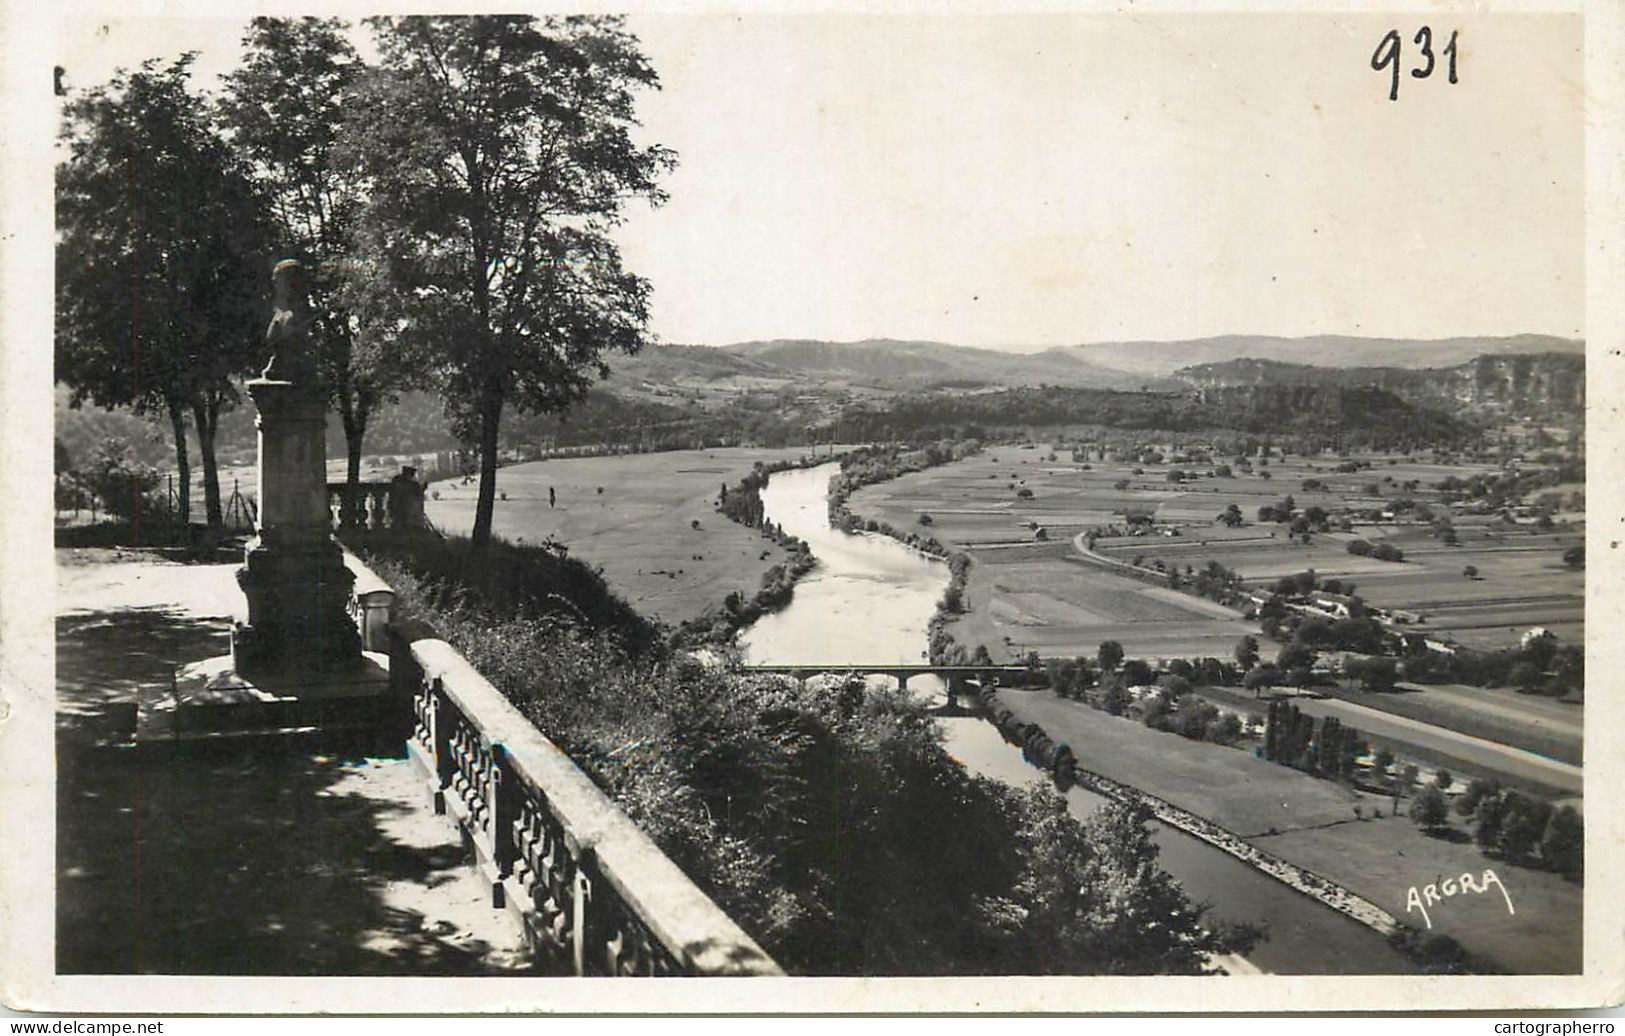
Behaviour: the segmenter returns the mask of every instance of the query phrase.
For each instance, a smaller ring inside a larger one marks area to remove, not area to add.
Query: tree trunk
[[[347,403],[341,407],[340,413],[346,440],[346,486],[343,501],[344,510],[341,516],[341,525],[347,528],[358,521],[361,512],[360,473],[363,444],[370,408],[365,399],[357,399],[354,404]]]
[[[218,421],[218,404],[198,400],[193,403],[194,421],[199,439],[203,468],[207,524],[211,534],[224,532],[224,521],[215,448],[215,437]]]
[[[181,403],[175,399],[168,402],[168,410],[175,442],[178,477],[177,520],[182,530],[188,530],[190,522],[190,471],[186,438],[185,415]]]
[[[471,548],[477,554],[485,553],[489,545],[493,521],[497,473],[498,431],[503,401],[500,391],[488,390],[481,405],[480,426],[480,479],[475,520],[471,538]]]

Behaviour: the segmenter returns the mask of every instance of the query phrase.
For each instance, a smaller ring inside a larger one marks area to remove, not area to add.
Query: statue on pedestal
[[[400,712],[389,696],[387,657],[363,652],[358,626],[350,614],[355,578],[332,534],[327,494],[325,441],[327,397],[309,331],[311,315],[302,263],[286,259],[273,270],[274,313],[265,337],[273,354],[262,375],[245,386],[258,412],[258,534],[249,542],[236,579],[248,603],[248,620],[232,629],[231,653],[180,667],[170,686],[144,689],[138,707],[137,742],[154,742],[198,736],[261,735],[347,727],[374,729],[395,721]]]
[[[306,289],[306,268],[294,259],[278,262],[273,273],[273,315],[265,336],[272,355],[261,378],[250,381],[246,387],[259,413],[258,534],[248,547],[238,582],[249,602],[249,623],[239,628],[233,646],[240,665],[270,667],[343,665],[360,660],[359,637],[346,611],[353,579],[332,536],[327,492],[325,443],[327,399],[316,355],[310,339],[311,310]]]
[[[321,379],[321,373],[308,331],[312,320],[304,267],[298,260],[282,260],[273,270],[273,315],[265,337],[272,354],[261,376],[264,380],[316,385]]]

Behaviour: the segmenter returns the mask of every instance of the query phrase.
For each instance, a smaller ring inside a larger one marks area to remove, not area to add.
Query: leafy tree
[[[1455,807],[1457,813],[1462,816],[1472,816],[1486,796],[1497,797],[1501,794],[1498,782],[1476,778],[1470,781],[1462,795],[1457,800]]]
[[[1029,956],[1009,969],[1024,974],[1052,973],[1070,961],[1097,961],[1096,971],[1105,974],[1211,974],[1214,954],[1246,952],[1260,936],[1255,929],[1216,923],[1205,917],[1205,908],[1192,903],[1177,882],[1156,866],[1159,850],[1151,838],[1149,808],[1111,800],[1079,825],[1067,815],[1064,799],[1043,788],[1039,818],[1022,840],[1023,874],[1011,897],[1022,907],[1019,944]]]
[[[56,377],[71,387],[71,405],[128,406],[140,414],[165,414],[174,437],[181,523],[190,521],[190,466],[185,431],[189,419],[197,432],[203,465],[207,519],[212,529],[224,526],[214,443],[219,417],[239,399],[233,379],[249,370],[260,356],[273,260],[265,209],[237,154],[219,136],[208,106],[189,90],[193,53],[166,64],[150,59],[134,71],[120,70],[110,82],[67,101],[62,139],[68,155],[56,172]]]
[[[1564,805],[1552,813],[1540,844],[1541,854],[1548,867],[1568,877],[1579,878],[1584,871],[1584,836],[1583,817],[1571,806]]]
[[[1585,663],[1583,646],[1575,644],[1560,646],[1551,659],[1553,674],[1551,686],[1553,693],[1561,694],[1567,691],[1583,691],[1585,678]]]
[[[313,315],[311,331],[330,398],[340,417],[346,439],[347,509],[356,508],[363,441],[371,414],[416,369],[392,335],[377,327],[363,328],[342,297],[352,226],[362,201],[362,181],[355,168],[339,160],[339,146],[345,135],[345,110],[364,67],[348,37],[348,25],[336,19],[256,17],[244,37],[244,64],[226,77],[221,112],[234,146],[250,157],[257,179],[270,202],[281,255],[302,259],[311,273],[308,281]]]
[[[1170,673],[1158,679],[1159,692],[1170,701],[1177,702],[1181,700],[1193,690],[1192,686],[1189,680],[1182,676]]]
[[[1109,715],[1120,716],[1125,713],[1131,700],[1121,679],[1115,675],[1105,682],[1102,699],[1102,707]]]
[[[479,552],[488,548],[494,511],[500,422],[505,409],[550,414],[582,399],[595,377],[607,376],[606,351],[634,352],[645,343],[649,284],[623,268],[613,233],[629,200],[663,201],[657,180],[675,164],[670,150],[633,141],[636,94],[659,80],[618,17],[412,17],[369,19],[380,54],[380,70],[360,82],[345,130],[348,151],[370,192],[355,224],[360,261],[351,272],[350,293],[365,325],[399,329],[399,339],[432,355],[437,380],[457,434],[478,445],[480,482],[471,541]]]
[[[1195,699],[1182,707],[1179,717],[1179,733],[1189,739],[1200,740],[1205,738],[1209,729],[1219,721],[1219,711],[1215,706]]]
[[[1479,574],[1478,568],[1474,565],[1469,564],[1463,567],[1463,576],[1469,580],[1473,580],[1477,578]]]
[[[1525,692],[1532,691],[1538,687],[1542,674],[1537,666],[1529,662],[1518,662],[1509,669],[1507,677],[1507,683],[1517,689]]]
[[[1121,644],[1114,640],[1108,640],[1100,643],[1096,654],[1103,674],[1115,671],[1122,662],[1124,657],[1124,651]]]
[[[1279,668],[1288,671],[1300,670],[1307,671],[1313,666],[1316,656],[1314,652],[1302,644],[1295,642],[1284,647],[1277,658],[1276,663]]]
[[[1506,805],[1498,845],[1505,858],[1519,863],[1532,855],[1545,833],[1553,811],[1551,803],[1514,792],[1508,792],[1505,797]]]
[[[106,513],[137,521],[147,504],[149,495],[159,484],[161,476],[157,470],[135,459],[127,443],[115,438],[107,438],[100,445],[90,465],[81,475],[81,482],[101,503]]]
[[[1388,772],[1395,762],[1395,755],[1390,749],[1384,748],[1376,752],[1373,761],[1373,775],[1381,783],[1386,783],[1389,778]]]
[[[1141,713],[1142,722],[1147,727],[1153,729],[1164,729],[1171,710],[1169,700],[1161,694],[1155,694],[1148,697],[1143,703]]]
[[[1410,802],[1408,816],[1420,827],[1429,832],[1438,831],[1447,825],[1448,809],[1443,794],[1437,786],[1431,786],[1426,788]]]
[[[1558,639],[1548,631],[1538,635],[1528,637],[1520,651],[1521,660],[1542,671],[1552,664],[1558,652]]]
[[[1277,685],[1281,682],[1281,674],[1279,669],[1270,663],[1256,666],[1249,671],[1244,679],[1244,687],[1253,690],[1256,698],[1264,692]]]
[[[1397,680],[1397,666],[1393,659],[1384,657],[1351,660],[1345,667],[1346,674],[1360,681],[1364,690],[1369,692],[1384,693],[1394,690]]]
[[[1218,744],[1228,745],[1232,744],[1240,738],[1242,733],[1242,725],[1240,719],[1233,713],[1226,712],[1210,723],[1203,736],[1208,740]]]
[[[1257,639],[1249,634],[1242,637],[1238,642],[1235,648],[1234,657],[1243,670],[1250,670],[1257,664],[1259,657],[1259,647]]]
[[[1486,794],[1478,801],[1474,814],[1474,841],[1482,849],[1491,849],[1499,847],[1508,810],[1508,795],[1497,792],[1493,794]]]
[[[1580,545],[1565,550],[1562,555],[1562,560],[1565,565],[1572,568],[1584,568],[1585,554],[1584,546]]]
[[[1122,665],[1121,675],[1124,683],[1129,686],[1143,686],[1152,683],[1154,675],[1149,664],[1142,659],[1130,659]]]
[[[1374,620],[1367,617],[1356,617],[1352,614],[1355,609],[1351,606],[1351,617],[1336,620],[1327,628],[1326,639],[1330,644],[1340,649],[1365,654],[1379,654],[1384,648],[1384,635],[1381,626]]]

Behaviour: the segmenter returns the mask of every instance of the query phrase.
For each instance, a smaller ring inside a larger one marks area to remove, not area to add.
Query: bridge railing
[[[494,902],[517,913],[533,946],[565,962],[577,976],[782,975],[776,963],[712,901],[578,768],[452,646],[438,639],[414,639],[412,631],[395,625],[389,630],[392,689],[412,715],[407,751],[427,782],[437,810],[455,818],[475,850],[476,863],[491,884]]]

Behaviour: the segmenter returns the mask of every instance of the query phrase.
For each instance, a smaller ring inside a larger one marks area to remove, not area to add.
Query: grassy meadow
[[[732,590],[750,598],[766,571],[791,555],[755,530],[738,525],[714,510],[722,485],[734,486],[756,464],[797,458],[802,451],[790,449],[717,448],[713,449],[546,460],[500,468],[493,532],[511,541],[538,545],[550,537],[565,545],[573,556],[600,568],[611,586],[641,613],[673,626],[718,606]],[[466,534],[473,526],[478,480],[450,479],[431,484],[425,508],[430,521],[448,533]]]

